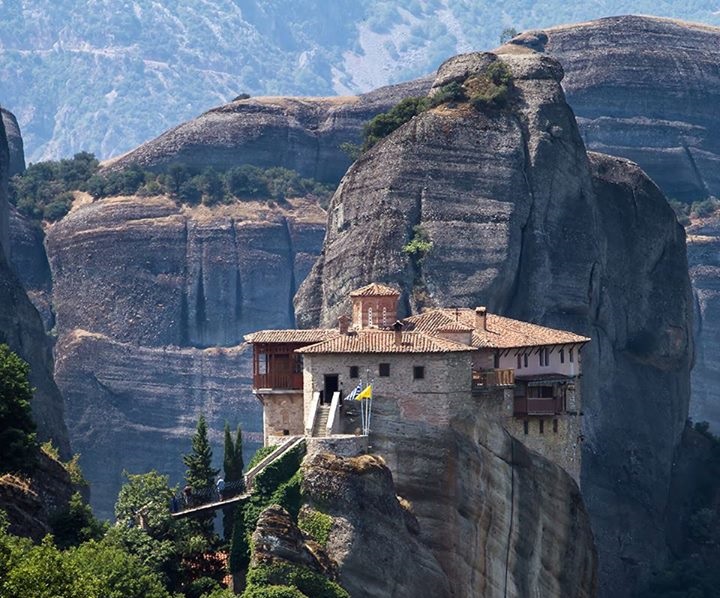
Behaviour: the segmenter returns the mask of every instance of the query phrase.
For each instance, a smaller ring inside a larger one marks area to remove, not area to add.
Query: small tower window
[[[499,353],[495,353],[494,356],[494,367],[495,369],[499,369],[500,367],[500,357]]]
[[[528,354],[524,354],[523,357],[524,367],[527,368],[528,366]]]
[[[388,363],[380,363],[379,366],[379,376],[382,377],[389,377],[390,375],[390,364]]]
[[[517,357],[517,369],[521,369],[522,367],[522,355],[518,354]]]
[[[424,366],[414,366],[413,369],[413,379],[417,380],[426,378],[425,377],[425,370]]]
[[[359,366],[349,366],[349,377],[352,379],[357,379],[359,376]]]
[[[373,323],[373,315],[372,308],[370,307],[368,308],[367,317],[367,323],[368,327],[372,327]]]
[[[565,352],[563,348],[561,348],[559,352],[560,359],[560,363],[563,364],[565,361]]]
[[[559,420],[555,419],[553,421],[553,432],[556,433],[558,432],[558,421]]]
[[[569,350],[569,360],[571,363],[574,362],[574,350],[575,349],[571,348]]]
[[[539,422],[539,433],[542,434],[544,433],[544,420],[540,419]]]
[[[528,420],[524,420],[523,422],[524,434],[527,435],[529,431],[529,424]]]

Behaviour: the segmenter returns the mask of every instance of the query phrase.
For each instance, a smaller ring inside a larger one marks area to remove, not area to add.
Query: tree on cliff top
[[[34,462],[35,440],[35,425],[32,419],[30,404],[33,392],[28,378],[30,366],[4,344],[0,344],[0,444],[4,456],[0,462],[0,472],[28,470]]]

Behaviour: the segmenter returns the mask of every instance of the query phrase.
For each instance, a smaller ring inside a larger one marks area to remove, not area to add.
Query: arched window
[[[373,324],[373,317],[372,308],[370,307],[368,308],[367,317],[367,321],[368,327],[371,327]]]

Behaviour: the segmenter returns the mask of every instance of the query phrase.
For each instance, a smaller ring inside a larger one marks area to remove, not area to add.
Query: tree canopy
[[[30,403],[33,393],[29,380],[29,365],[4,344],[0,344],[0,445],[3,455],[0,465],[0,472],[27,471],[32,467],[36,448],[35,435],[35,426],[31,413]]]

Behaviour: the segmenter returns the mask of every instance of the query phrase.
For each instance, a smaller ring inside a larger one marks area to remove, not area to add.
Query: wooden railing
[[[496,370],[473,371],[472,375],[473,377],[472,383],[473,389],[481,390],[488,388],[513,386],[515,382],[514,377],[514,370],[510,369],[494,369]]]
[[[278,389],[303,389],[303,373],[297,373],[271,372],[264,374],[255,374],[253,377],[253,387],[257,389],[261,388]]]
[[[563,407],[561,398],[540,398],[514,397],[514,416],[535,415],[552,415],[562,413]]]

